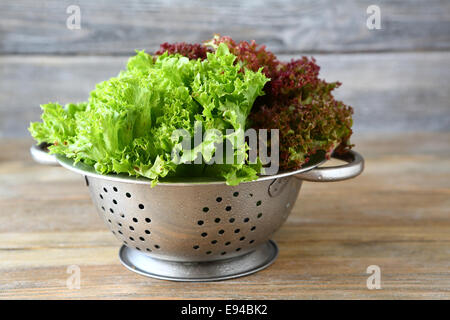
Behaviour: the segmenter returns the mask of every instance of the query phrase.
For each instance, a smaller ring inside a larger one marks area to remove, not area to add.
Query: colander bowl
[[[93,168],[82,163],[74,164],[72,160],[59,155],[53,158],[36,146],[31,149],[34,159],[44,164],[57,163],[70,170],[83,175],[98,214],[122,245],[119,252],[120,261],[129,269],[140,274],[156,278],[179,281],[208,281],[229,279],[253,273],[270,265],[277,257],[278,249],[274,241],[269,240],[272,234],[278,230],[287,218],[295,203],[304,180],[325,182],[343,180],[357,176],[363,171],[364,161],[358,153],[351,151],[343,156],[334,156],[349,162],[343,166],[318,168],[325,160],[319,157],[300,170],[262,177],[255,181],[242,183],[237,186],[228,186],[224,182],[200,180],[162,182],[152,189],[149,180],[121,175],[101,175],[95,172]]]

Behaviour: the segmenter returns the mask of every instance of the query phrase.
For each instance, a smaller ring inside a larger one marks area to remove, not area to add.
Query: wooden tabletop
[[[273,266],[252,275],[227,281],[208,283],[179,283],[148,278],[129,271],[120,264],[118,257],[119,244],[97,216],[82,178],[60,167],[46,167],[34,163],[28,153],[31,140],[6,139],[0,140],[0,278],[0,298],[55,299],[67,298],[208,299],[316,299],[384,298],[393,299],[416,298],[450,299],[450,137],[449,133],[408,134],[399,137],[355,138],[356,148],[366,158],[366,170],[359,178],[337,183],[304,183],[300,196],[287,221],[274,237],[279,246],[280,254]],[[379,266],[381,271],[381,289],[368,290],[366,283],[369,276],[366,271],[370,265]],[[72,265],[79,266],[81,274],[80,289],[67,288],[68,267]]]

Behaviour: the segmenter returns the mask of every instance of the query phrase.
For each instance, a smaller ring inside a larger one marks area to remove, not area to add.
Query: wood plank
[[[214,33],[229,35],[239,40],[257,40],[277,52],[355,52],[427,50],[450,50],[450,3],[445,0],[403,0],[376,2],[370,0],[356,1],[346,0],[337,2],[330,0],[317,1],[313,0],[281,1],[272,0],[256,1],[211,1],[207,0],[141,1],[137,0],[121,1],[98,1],[80,0],[75,2],[51,0],[45,1],[21,0],[9,0],[0,2],[0,53],[93,54],[131,54],[135,48],[153,51],[163,42],[185,41],[190,42],[201,42],[211,38]],[[377,3],[381,10],[381,30],[370,30],[366,27],[367,7]],[[81,12],[81,30],[68,30],[65,22],[69,16],[66,12],[67,7],[74,4],[79,5]]]
[[[367,136],[357,135],[354,140],[357,148],[366,158],[366,169],[363,175],[353,180],[329,184],[305,183],[291,214],[287,221],[274,237],[280,248],[280,255],[275,263],[267,269],[247,277],[215,283],[177,283],[147,278],[135,274],[122,267],[117,257],[118,243],[97,216],[82,178],[62,168],[41,166],[33,163],[26,148],[32,143],[30,139],[0,139],[0,190],[0,298],[55,299],[71,298],[104,299],[177,299],[181,298],[194,299],[362,299],[450,299],[450,149],[450,132]],[[382,290],[368,290],[366,268],[370,265],[377,265],[381,267]],[[66,287],[68,265],[78,265],[81,270],[81,289],[71,289]]]
[[[423,131],[444,131],[450,129],[450,110],[448,101],[450,101],[450,71],[442,66],[450,65],[450,53],[442,52],[428,53],[343,54],[337,55],[315,55],[321,68],[321,76],[330,81],[340,80],[344,85],[336,91],[336,96],[355,108],[354,126],[355,132],[412,132],[419,129]],[[39,120],[40,111],[39,104],[55,101],[62,103],[82,101],[86,99],[96,83],[116,75],[125,65],[127,57],[104,57],[94,56],[84,57],[26,56],[0,56],[0,75],[5,81],[0,81],[0,136],[28,136],[26,129],[30,122]],[[289,55],[280,55],[280,59],[287,60],[295,56]]]

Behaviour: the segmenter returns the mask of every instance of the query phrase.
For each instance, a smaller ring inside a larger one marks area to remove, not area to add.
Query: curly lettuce
[[[225,44],[221,44],[214,53],[208,51],[206,59],[191,60],[179,54],[164,53],[155,58],[141,51],[128,61],[126,70],[120,72],[118,76],[97,84],[87,102],[62,106],[56,102],[42,105],[42,122],[30,123],[29,132],[40,143],[45,142],[52,145],[48,148],[52,154],[60,154],[92,166],[99,174],[122,173],[149,178],[154,186],[161,178],[184,176],[205,176],[226,180],[227,184],[232,185],[256,179],[261,165],[244,162],[231,164],[206,164],[215,153],[218,146],[230,142],[234,145],[234,156],[246,156],[248,148],[246,144],[233,144],[234,137],[244,131],[248,115],[256,98],[264,94],[263,88],[268,79],[261,71],[243,70]],[[177,130],[183,129],[193,137],[199,126],[202,130],[215,129],[222,134],[212,134],[182,156],[184,161],[194,161],[199,157],[204,157],[202,164],[185,164],[173,160],[172,152],[181,141],[172,134]],[[227,133],[227,129],[234,129],[234,134]]]

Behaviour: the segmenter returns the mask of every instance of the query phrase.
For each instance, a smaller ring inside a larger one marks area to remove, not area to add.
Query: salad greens
[[[235,41],[229,37],[216,36],[205,44],[175,43],[163,43],[153,56],[141,51],[129,60],[126,69],[117,76],[97,85],[86,102],[62,106],[56,103],[43,104],[42,122],[31,123],[29,130],[36,141],[50,144],[49,151],[93,166],[100,174],[121,173],[150,178],[154,186],[162,178],[196,177],[222,179],[231,185],[256,179],[262,170],[262,158],[250,159],[249,146],[243,139],[245,129],[277,129],[278,145],[272,145],[271,138],[266,145],[259,143],[259,153],[265,146],[278,161],[279,169],[286,171],[301,168],[318,152],[328,157],[333,153],[346,153],[351,147],[353,109],[333,96],[333,90],[340,86],[339,82],[327,82],[319,77],[320,68],[313,58],[304,57],[287,62],[279,61],[275,54],[254,42]],[[196,139],[200,131],[201,139]]]
[[[271,80],[263,86],[265,95],[256,99],[248,118],[248,126],[253,129],[279,129],[279,166],[281,170],[289,171],[303,167],[317,152],[324,153],[328,157],[333,153],[346,153],[352,146],[350,139],[352,132],[352,117],[353,109],[333,96],[333,90],[340,86],[339,82],[327,82],[319,77],[320,68],[314,58],[303,57],[286,62],[278,60],[275,54],[270,51],[263,45],[259,45],[254,41],[249,42],[243,41],[238,42],[227,36],[215,35],[211,40],[203,44],[177,43],[163,43],[154,55],[158,55],[168,52],[172,54],[180,54],[190,59],[205,59],[208,52],[213,52],[220,44],[225,43],[229,49],[237,58],[237,62],[242,68],[257,71],[261,70]],[[271,148],[270,142],[267,147]]]
[[[184,129],[193,137],[198,126],[204,130],[215,129],[223,134],[210,135],[199,144],[194,146],[194,150],[182,155],[184,161],[192,161],[202,156],[207,163],[214,154],[217,146],[228,141],[234,145],[234,156],[247,155],[248,145],[234,143],[234,136],[245,131],[247,118],[257,97],[264,94],[263,87],[270,80],[259,70],[243,69],[225,43],[221,43],[214,52],[207,52],[205,59],[190,59],[180,54],[170,54],[166,52],[154,58],[141,50],[128,61],[126,70],[120,72],[118,76],[98,84],[91,93],[87,102],[62,106],[56,103],[42,105],[42,122],[31,123],[29,130],[36,141],[52,144],[49,148],[51,153],[64,155],[69,158],[91,165],[101,174],[114,173],[126,173],[151,179],[154,186],[162,177],[205,176],[224,179],[231,185],[256,179],[261,165],[244,162],[235,164],[185,164],[174,161],[171,154],[183,138],[174,134],[175,130]],[[234,129],[234,134],[227,134],[226,129]]]

